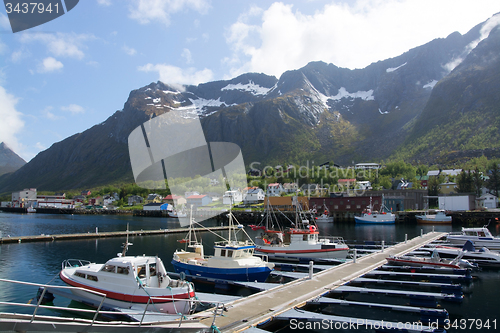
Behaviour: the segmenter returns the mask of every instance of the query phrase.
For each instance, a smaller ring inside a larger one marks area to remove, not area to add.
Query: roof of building
[[[188,199],[200,199],[204,197],[206,197],[206,195],[192,195],[187,198]]]

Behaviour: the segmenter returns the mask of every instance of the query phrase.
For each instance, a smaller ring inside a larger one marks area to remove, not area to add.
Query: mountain
[[[3,142],[0,145],[0,176],[4,174],[10,173],[17,170],[26,164],[26,161],[20,157],[13,151]]]
[[[232,141],[241,147],[246,165],[261,168],[267,165],[332,161],[341,165],[398,158],[429,163],[445,162],[485,153],[492,155],[500,154],[499,125],[500,118],[499,41],[498,15],[476,26],[463,36],[457,32],[412,49],[396,57],[373,63],[365,68],[352,70],[321,62],[311,62],[302,68],[285,72],[279,78],[257,73],[246,73],[235,78],[196,85],[180,86],[157,82],[132,91],[122,110],[116,112],[104,122],[55,144],[39,154],[26,165],[12,174],[0,177],[0,194],[25,187],[37,187],[43,190],[55,190],[90,187],[112,183],[133,181],[127,145],[128,136],[132,130],[150,119],[167,112],[183,109],[200,118],[207,141]]]

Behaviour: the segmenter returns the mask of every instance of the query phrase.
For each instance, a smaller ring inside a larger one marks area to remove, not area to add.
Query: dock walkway
[[[174,229],[145,230],[133,231],[124,231],[102,232],[66,234],[59,234],[26,236],[4,237],[0,238],[0,244],[12,243],[35,242],[49,242],[59,240],[93,239],[97,238],[120,237],[124,237],[128,234],[130,236],[155,235],[165,234],[184,233],[188,233],[188,228],[178,228]],[[203,232],[208,230],[215,231],[227,230],[229,226],[220,226],[216,227],[194,228],[196,232]]]
[[[227,310],[222,317],[217,317],[215,325],[222,332],[239,332],[257,325],[295,307],[299,307],[316,298],[323,295],[340,286],[373,270],[386,263],[386,259],[389,255],[400,256],[417,249],[427,243],[443,237],[447,233],[431,232],[387,248],[382,252],[376,252],[358,259],[354,262],[345,263],[329,269],[314,274],[312,280],[307,277],[286,284],[268,291],[261,292],[225,305]],[[213,313],[206,312],[208,318],[200,321],[208,326],[212,325]]]

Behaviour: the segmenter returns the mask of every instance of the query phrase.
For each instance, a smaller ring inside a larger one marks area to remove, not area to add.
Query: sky
[[[27,161],[55,143],[104,121],[116,111],[122,109],[131,91],[160,80],[168,84],[193,84],[230,79],[247,72],[258,72],[279,77],[285,71],[301,68],[311,61],[322,61],[350,69],[363,68],[374,62],[394,57],[437,38],[444,38],[456,31],[463,34],[500,11],[500,0],[311,0],[275,2],[263,0],[81,0],[72,10],[54,20],[24,31],[13,33],[4,6],[0,7],[0,140]]]

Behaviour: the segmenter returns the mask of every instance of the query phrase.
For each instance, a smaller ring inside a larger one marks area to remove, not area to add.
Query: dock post
[[[432,232],[434,232],[434,224],[432,227]]]
[[[357,254],[357,250],[358,249],[354,248],[354,252],[353,263],[356,263]]]
[[[423,229],[421,229],[421,233],[420,236],[422,239],[423,235]]]
[[[98,227],[96,227],[96,234],[98,234]]]
[[[408,236],[409,235],[405,234],[405,245],[407,242]]]
[[[313,267],[314,261],[309,261],[309,279],[312,279],[313,275]]]
[[[381,252],[384,252],[385,245],[385,241],[383,240],[382,239],[381,248]]]

